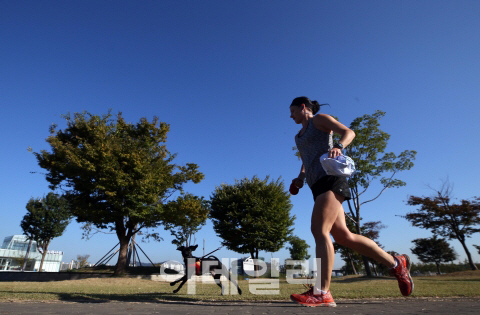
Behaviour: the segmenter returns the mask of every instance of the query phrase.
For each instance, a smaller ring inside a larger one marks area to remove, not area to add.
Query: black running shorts
[[[330,190],[342,196],[347,200],[351,199],[351,195],[349,187],[347,180],[343,177],[339,177],[331,175],[327,175],[322,177],[316,182],[311,186],[312,193],[315,201],[318,196]]]

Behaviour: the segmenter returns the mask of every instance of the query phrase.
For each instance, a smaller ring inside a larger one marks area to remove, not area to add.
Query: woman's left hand
[[[342,150],[338,148],[332,148],[329,152],[328,157],[330,158],[334,158],[338,156],[342,155]]]

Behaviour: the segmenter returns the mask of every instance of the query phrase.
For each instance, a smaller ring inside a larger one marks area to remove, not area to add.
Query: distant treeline
[[[461,271],[471,270],[468,260],[463,261],[465,262],[454,264],[456,263],[440,264],[441,273],[450,273],[454,272]],[[435,263],[430,263],[426,264],[420,263],[411,263],[411,274],[420,273],[437,273],[437,267]],[[480,264],[476,263],[477,266],[480,270]]]
[[[437,274],[437,265],[434,263],[412,263],[410,271],[412,275],[428,274],[430,273]],[[452,273],[454,272],[471,270],[471,267],[467,259],[463,262],[455,263],[450,263],[440,264],[440,271],[442,274],[447,273]],[[378,276],[383,276],[388,275],[388,269],[382,265],[377,265]],[[353,275],[352,269],[350,268],[350,264],[345,264],[341,269],[345,275]],[[357,269],[358,274],[365,274],[365,272],[361,265]],[[480,269],[480,264],[476,263],[476,266]]]

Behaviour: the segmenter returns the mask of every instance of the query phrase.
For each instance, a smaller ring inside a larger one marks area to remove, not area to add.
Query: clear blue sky
[[[186,186],[187,191],[209,198],[216,186],[246,177],[281,177],[288,184],[298,173],[301,164],[293,154],[294,134],[300,129],[289,117],[289,105],[294,97],[305,95],[332,106],[321,108],[348,126],[354,118],[380,110],[387,112],[380,127],[392,136],[386,150],[398,153],[406,149],[419,151],[414,168],[398,176],[408,183],[406,187],[387,191],[376,201],[365,206],[362,211],[364,221],[381,221],[388,227],[380,232],[380,241],[386,249],[409,254],[412,239],[431,236],[429,232],[413,227],[399,216],[416,209],[405,204],[409,195],[432,195],[426,184],[437,188],[447,176],[454,185],[454,196],[460,199],[479,195],[478,132],[480,89],[480,1],[223,1],[2,1],[0,12],[0,125],[1,131],[0,238],[22,233],[19,223],[26,212],[25,206],[30,197],[41,197],[49,192],[48,185],[28,147],[37,152],[49,148],[45,140],[52,122],[64,126],[61,114],[86,111],[96,114],[121,111],[128,121],[135,123],[142,117],[151,119],[155,116],[171,125],[167,146],[171,152],[179,153],[175,163],[197,162],[206,179],[199,184]],[[95,235],[91,241],[82,240],[80,226],[73,222],[62,237],[53,240],[49,249],[65,251],[64,261],[75,259],[78,254],[90,254],[93,264],[118,242],[115,235]],[[310,232],[310,216],[313,202],[308,188],[291,198],[296,219],[294,233],[307,241],[314,257],[314,242]],[[181,260],[168,232],[160,229],[165,242],[140,244],[154,261]],[[205,238],[207,251],[217,248],[221,243],[210,222],[196,235],[200,249]],[[466,242],[477,263],[480,258],[472,244],[480,244],[480,233]],[[261,253],[268,261],[272,255],[285,260],[289,252],[284,249],[276,253]],[[223,249],[216,254],[222,257],[240,257],[245,256]],[[457,240],[452,243],[463,262],[465,254]],[[344,263],[337,257],[335,267],[341,267]],[[378,187],[371,187],[370,197],[378,191]]]

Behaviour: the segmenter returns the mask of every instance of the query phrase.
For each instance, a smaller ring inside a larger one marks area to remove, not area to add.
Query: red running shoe
[[[401,292],[403,296],[408,296],[412,293],[414,288],[414,284],[410,274],[410,259],[408,255],[404,254],[399,256],[394,256],[397,260],[397,267],[391,268],[389,272],[391,276],[397,277],[399,287]]]
[[[304,306],[313,307],[321,306],[332,307],[336,307],[336,303],[335,303],[329,290],[327,294],[315,295],[313,293],[313,286],[310,290],[302,294],[292,294],[291,299],[292,301]]]

